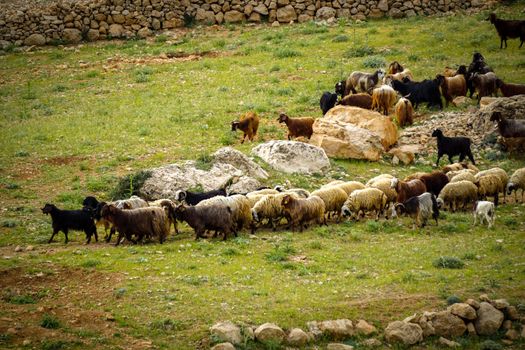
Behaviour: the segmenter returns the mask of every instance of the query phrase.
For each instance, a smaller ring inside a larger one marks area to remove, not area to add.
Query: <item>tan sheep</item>
[[[455,175],[450,179],[450,182],[455,182],[462,181],[464,180],[469,181],[475,184],[479,182],[471,172],[467,170],[468,171],[462,171]]]
[[[506,203],[506,192],[505,190],[507,186],[508,182],[508,175],[505,170],[504,170],[500,168],[496,167],[494,168],[490,168],[490,169],[478,172],[475,176],[478,180],[482,177],[488,175],[494,175],[499,178],[502,187],[500,187],[498,193],[503,191],[503,202]],[[498,200],[495,198],[494,202],[497,207],[498,204]]]
[[[507,185],[506,191],[508,195],[511,195],[514,190],[515,196],[515,200],[517,203],[517,193],[520,188],[522,192],[522,202],[524,201],[525,185],[525,168],[520,168],[515,171],[510,178],[510,179]]]
[[[448,205],[449,209],[454,213],[459,207],[464,208],[470,204],[476,201],[478,197],[478,189],[476,185],[469,181],[464,180],[459,182],[448,183],[441,191],[438,198],[442,201],[444,205]]]
[[[358,221],[361,213],[365,214],[370,211],[375,213],[377,220],[387,207],[387,197],[381,190],[374,188],[364,188],[366,189],[357,190],[352,193],[345,202],[341,210],[341,214],[346,217],[356,218]]]
[[[334,187],[328,187],[330,188],[320,189],[312,192],[310,196],[318,196],[324,201],[325,205],[325,211],[328,215],[333,214],[338,216],[337,222],[340,220],[339,216],[341,208],[348,197],[346,192],[340,188]]]
[[[237,225],[235,230],[241,230],[244,228],[250,228],[252,235],[255,231],[254,225],[252,225],[252,221],[251,202],[246,196],[242,195],[233,195],[227,197],[221,196],[217,196],[200,202],[195,206],[203,206],[222,205],[230,208],[232,217],[232,221]]]
[[[314,222],[320,225],[326,224],[325,213],[325,207],[324,202],[319,196],[311,196],[307,198],[297,198],[289,194],[284,196],[281,203],[286,216],[289,218],[289,223],[292,230],[298,227],[301,232],[304,230],[302,229],[312,222]]]

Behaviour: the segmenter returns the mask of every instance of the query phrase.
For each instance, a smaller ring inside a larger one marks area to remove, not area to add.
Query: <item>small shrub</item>
[[[206,153],[202,153],[204,154],[199,155],[196,161],[195,165],[197,169],[205,170],[206,171],[210,170],[213,164],[213,157]]]
[[[111,192],[111,196],[112,200],[127,198],[133,195],[138,195],[139,190],[141,189],[145,181],[151,177],[151,171],[139,171],[135,173],[127,175],[123,177],[119,180],[115,189]]]
[[[352,48],[345,52],[344,55],[345,58],[351,58],[368,56],[373,55],[375,54],[376,50],[372,47],[365,45],[366,46],[361,46],[354,48]]]
[[[269,252],[265,254],[266,259],[271,262],[282,262],[287,260],[289,255],[293,254],[296,252],[294,248],[293,247],[289,245],[284,245],[286,246],[276,246],[273,251]]]
[[[25,151],[17,151],[15,154],[16,157],[28,157],[30,155],[29,152]]]
[[[407,59],[412,62],[418,61],[420,59],[419,56],[418,56],[414,54],[409,54],[411,55],[408,55]]]
[[[7,220],[3,220],[1,224],[1,227],[8,228],[13,228],[17,226],[17,221],[10,219],[5,219]]]
[[[452,305],[456,303],[460,303],[463,301],[459,297],[455,295],[450,295],[452,296],[447,297],[446,302],[447,300],[447,305]]]
[[[301,53],[295,50],[294,50],[287,48],[280,48],[274,52],[274,57],[282,59],[285,58],[289,58],[301,56]]]
[[[34,304],[37,302],[34,297],[33,297],[29,295],[14,295],[10,297],[9,297],[8,301],[13,304],[23,305],[26,304]]]
[[[380,223],[376,221],[368,220],[366,226],[366,230],[371,233],[376,233],[380,231],[381,229],[381,225]]]
[[[232,145],[236,143],[236,139],[235,134],[234,132],[228,132],[226,133],[225,133],[221,136],[220,141],[222,145],[227,146]]]
[[[52,90],[54,92],[63,92],[67,90],[67,87],[63,85],[59,84],[57,85],[55,85]]]
[[[55,316],[47,314],[45,314],[42,319],[40,323],[40,326],[47,329],[57,329],[61,326],[59,321]]]
[[[164,43],[168,40],[168,36],[164,34],[160,34],[155,37],[155,42],[158,43]]]
[[[238,250],[232,247],[230,247],[223,250],[221,254],[227,256],[235,256],[240,254]]]
[[[503,346],[500,344],[492,340],[486,340],[481,343],[480,342],[479,349],[482,350],[499,350],[503,349]]]
[[[385,66],[387,64],[386,63],[385,59],[381,56],[371,56],[369,57],[368,57],[363,60],[363,66],[369,68],[380,68]]]
[[[343,34],[339,35],[336,35],[338,36],[334,37],[332,41],[337,43],[342,42],[348,42],[349,40],[348,36]]]
[[[185,328],[182,321],[169,319],[165,319],[163,320],[159,320],[153,321],[149,326],[153,329],[165,331],[177,331],[182,330]]]
[[[42,350],[56,350],[67,349],[71,344],[65,341],[59,340],[55,341],[51,341],[45,340],[42,344]]]
[[[459,269],[463,268],[464,266],[464,262],[460,259],[456,257],[441,256],[433,262],[433,266],[437,268]]]
[[[82,268],[83,267],[88,268],[93,268],[101,264],[101,261],[99,260],[87,260],[81,263]]]
[[[275,72],[280,71],[281,68],[279,67],[281,66],[275,65],[270,68],[270,72]]]

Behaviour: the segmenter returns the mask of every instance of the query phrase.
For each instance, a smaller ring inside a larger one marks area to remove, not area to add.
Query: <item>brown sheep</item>
[[[372,109],[372,98],[369,94],[365,93],[361,93],[357,94],[354,94],[348,95],[342,98],[338,103],[338,105],[351,106],[359,107],[361,108],[368,109]]]
[[[519,84],[508,83],[504,83],[501,79],[497,79],[496,82],[496,86],[501,92],[504,97],[510,97],[512,96],[525,94],[525,85]]]
[[[426,192],[426,186],[421,180],[417,179],[412,180],[405,182],[400,180],[394,177],[391,181],[391,188],[396,190],[397,194],[397,200],[396,198],[397,203],[404,203],[408,199],[412,197],[420,195]]]
[[[412,105],[410,101],[406,98],[400,98],[395,107],[395,113],[399,127],[403,127],[407,125],[413,125],[413,120],[414,110]]]
[[[245,142],[246,136],[251,142],[257,134],[259,123],[259,118],[257,114],[253,112],[248,112],[242,116],[239,121],[234,121],[231,123],[232,131],[236,131],[238,128],[244,132],[243,138],[241,144]]]
[[[291,195],[285,195],[282,200],[281,204],[286,217],[290,218],[290,226],[293,231],[298,226],[301,233],[308,223],[314,222],[320,225],[325,224],[326,226],[325,211],[325,203],[319,196],[312,196],[305,199],[295,198]]]
[[[277,120],[280,123],[285,123],[288,129],[288,140],[291,140],[292,136],[296,138],[301,136],[305,137],[309,140],[313,133],[313,129],[312,127],[314,122],[314,118],[309,117],[299,118],[291,118],[282,112]]]
[[[465,78],[463,75],[456,75],[452,77],[446,77],[442,75],[438,74],[436,78],[440,86],[442,94],[446,101],[446,108],[451,101],[454,105],[453,101],[454,97],[461,96],[466,96],[467,90],[467,86]]]
[[[382,86],[373,90],[372,95],[372,109],[377,110],[385,115],[388,115],[390,109],[395,103],[397,98],[397,94],[391,86],[387,85],[382,85]]]

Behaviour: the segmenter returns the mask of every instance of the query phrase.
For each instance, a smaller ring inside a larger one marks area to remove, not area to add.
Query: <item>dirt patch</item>
[[[67,268],[49,264],[39,267],[43,272],[32,273],[31,271],[20,268],[16,268],[0,271],[0,279],[2,283],[0,287],[1,298],[0,305],[2,312],[0,320],[0,334],[8,335],[8,344],[17,345],[38,344],[46,342],[60,342],[82,346],[87,345],[91,348],[108,348],[108,343],[102,345],[101,339],[113,344],[125,344],[126,348],[139,349],[149,347],[151,343],[133,339],[124,333],[118,326],[113,316],[104,310],[105,299],[109,301],[115,287],[123,281],[123,277],[117,274],[105,274],[95,271]],[[45,315],[60,322],[59,328],[45,328],[40,325]]]
[[[56,157],[46,158],[42,161],[45,163],[53,165],[67,165],[72,163],[79,162],[86,159],[86,157],[74,156],[58,156]]]

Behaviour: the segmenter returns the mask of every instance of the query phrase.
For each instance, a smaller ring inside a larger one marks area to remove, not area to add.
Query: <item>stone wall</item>
[[[272,23],[276,21],[283,23],[317,20],[332,20],[336,18],[348,18],[359,19],[387,17],[399,18],[419,15],[423,16],[468,10],[479,10],[491,1],[473,0],[343,0],[324,1],[318,0],[115,0],[47,1],[41,2],[18,0],[0,4],[0,44],[31,45],[41,45],[57,42],[74,43],[112,38],[146,37],[156,31],[184,26],[189,21],[211,24],[266,21]]]

